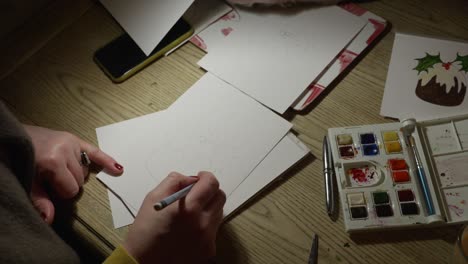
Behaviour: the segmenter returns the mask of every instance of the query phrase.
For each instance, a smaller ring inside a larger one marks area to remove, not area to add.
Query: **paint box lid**
[[[468,115],[417,122],[416,127],[417,133],[413,133],[417,147],[420,151],[423,166],[428,172],[427,180],[431,183],[430,187],[431,193],[440,210],[440,214],[444,217],[446,223],[460,224],[468,222],[468,119]]]

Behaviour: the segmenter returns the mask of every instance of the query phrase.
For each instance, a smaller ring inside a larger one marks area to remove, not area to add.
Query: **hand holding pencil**
[[[224,192],[219,189],[219,184],[214,175],[208,172],[200,172],[196,177],[187,177],[173,172],[154,189],[146,197],[123,245],[127,252],[140,263],[205,263],[216,254],[216,235],[223,218],[223,208],[226,198]]]

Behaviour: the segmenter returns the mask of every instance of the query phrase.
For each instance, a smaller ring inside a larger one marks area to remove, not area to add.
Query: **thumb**
[[[44,188],[39,181],[35,180],[33,183],[31,191],[31,199],[34,206],[39,213],[41,217],[44,221],[50,225],[53,222],[55,214],[55,209],[53,204],[49,196],[46,192]]]

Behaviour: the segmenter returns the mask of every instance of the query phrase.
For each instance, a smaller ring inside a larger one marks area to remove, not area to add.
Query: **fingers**
[[[213,174],[209,172],[199,172],[198,176],[199,178],[198,182],[194,186],[188,194],[186,198],[185,204],[188,210],[198,211],[204,208],[217,193],[219,189],[219,183]]]
[[[89,174],[89,170],[88,166],[81,166],[82,170],[83,180],[83,184],[79,186],[81,187],[84,183],[84,181],[88,178]]]
[[[74,159],[68,161],[67,163],[67,167],[68,169],[74,177],[79,187],[83,186],[85,178],[87,174],[87,167],[85,166],[81,166],[80,162],[78,160],[74,158]]]
[[[67,199],[73,198],[79,191],[79,186],[75,178],[69,170],[65,167],[61,167],[56,169],[55,173],[51,175],[47,176],[43,176],[42,178],[47,178],[50,182],[53,187],[60,197]]]
[[[211,212],[216,213],[223,210],[223,207],[226,201],[226,194],[220,188],[216,193],[216,194],[206,206],[205,205],[204,211],[211,213]]]
[[[41,183],[34,181],[32,186],[31,193],[31,199],[34,206],[39,213],[41,217],[44,221],[50,225],[53,221],[55,214],[55,210],[54,206],[45,190],[42,187]]]
[[[223,217],[223,208],[226,201],[226,197],[225,193],[221,190],[219,190],[216,194],[206,206],[204,209],[204,214],[209,217],[207,217],[209,226],[210,225],[218,226],[221,224]]]
[[[102,167],[104,171],[112,175],[117,176],[122,174],[123,172],[123,166],[118,163],[111,157],[102,151],[98,148],[87,142],[80,139],[78,139],[80,144],[81,150],[86,151],[87,154],[91,161]]]
[[[150,199],[153,203],[161,200],[170,195],[184,188],[189,185],[194,183],[198,181],[198,177],[188,177],[176,172],[171,172],[159,185],[150,192]]]

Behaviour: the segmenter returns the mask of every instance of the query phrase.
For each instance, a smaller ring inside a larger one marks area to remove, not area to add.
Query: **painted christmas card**
[[[468,43],[445,40],[401,34],[396,34],[384,94],[381,109],[381,115],[400,119],[413,118],[420,121],[464,114],[468,114],[468,101],[466,94],[468,75]]]

